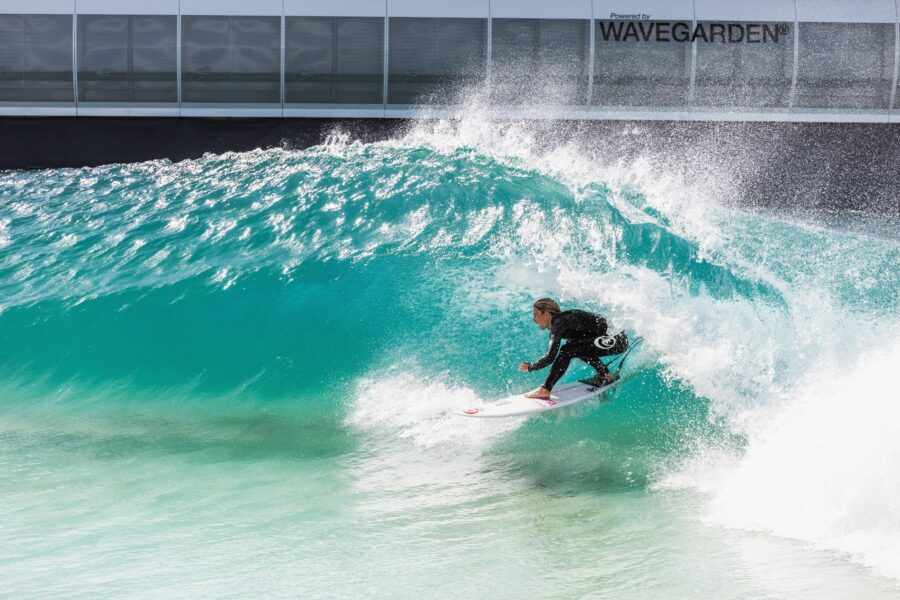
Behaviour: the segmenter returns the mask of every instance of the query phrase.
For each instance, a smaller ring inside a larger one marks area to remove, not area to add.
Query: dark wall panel
[[[787,108],[789,104],[793,67],[794,41],[793,23],[770,23],[766,31],[758,24],[741,23],[741,29],[735,28],[733,34],[734,39],[747,35],[746,31],[752,31],[754,43],[724,43],[718,40],[707,42],[698,41],[694,97],[696,105],[705,107],[774,108]],[[709,31],[711,22],[700,22]]]
[[[69,103],[74,101],[72,66],[72,15],[12,15],[0,15],[0,102],[27,103],[58,102]]]
[[[618,107],[678,107],[687,105],[690,83],[691,55],[691,43],[668,41],[656,41],[655,36],[647,40],[630,38],[620,33],[618,41],[613,33],[615,29],[641,25],[648,26],[652,21],[639,22],[598,20],[595,24],[595,46],[594,85],[592,105]]]
[[[795,106],[813,108],[885,109],[889,107],[890,91],[893,75],[895,44],[895,24],[829,23],[799,23],[799,38],[798,75]]]
[[[286,17],[285,102],[305,104],[379,104],[383,103],[384,19],[369,17]]]
[[[459,95],[469,89],[483,85],[486,75],[487,20],[471,18],[391,18],[389,23],[388,104],[451,104],[460,101]]]
[[[546,19],[504,19],[493,19],[492,30],[492,51],[491,86],[492,102],[503,105],[537,104],[582,105],[587,102],[590,43],[590,22],[586,20]]]
[[[78,38],[79,102],[177,103],[176,46],[176,16],[79,15]]]
[[[280,104],[280,17],[210,16],[183,16],[182,21],[182,85],[183,101],[191,103],[225,103]]]

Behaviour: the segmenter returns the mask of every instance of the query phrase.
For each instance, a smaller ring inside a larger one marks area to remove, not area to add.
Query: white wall
[[[564,19],[591,19],[591,0],[557,0],[550,2],[546,0],[490,0],[491,18],[538,18],[549,19],[553,18]]]
[[[238,16],[282,16],[282,0],[181,0],[181,15],[215,15]],[[146,0],[152,2],[156,0]]]
[[[77,14],[103,14],[126,15],[177,15],[179,10],[179,0],[145,0],[141,1],[133,0],[77,0]]]
[[[704,21],[727,21],[764,22],[768,21],[791,22],[795,21],[795,0],[755,0],[751,2],[746,0],[695,0],[695,7],[697,20]]]
[[[75,0],[0,0],[0,14],[4,13],[9,14],[72,14],[75,9]]]
[[[395,17],[425,17],[488,18],[490,9],[489,0],[453,0],[448,2],[431,0],[387,0],[387,15]]]
[[[647,15],[649,20],[684,20],[689,21],[693,19],[694,11],[693,0],[593,0],[593,8],[594,20],[611,19],[611,12],[620,15],[627,15],[638,14]]]
[[[386,0],[284,0],[284,10],[286,16],[320,16],[343,17],[384,17],[386,13]]]
[[[797,16],[799,21],[811,22],[866,23],[894,23],[897,18],[897,8],[894,0],[797,0]]]

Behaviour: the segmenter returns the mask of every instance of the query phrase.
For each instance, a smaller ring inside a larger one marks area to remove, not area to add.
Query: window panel
[[[654,36],[647,40],[622,39],[618,40],[608,32],[615,27],[627,27],[632,21],[603,21],[595,21],[595,45],[594,86],[591,104],[605,106],[660,107],[683,106],[687,104],[690,81],[691,55],[691,42],[657,41]],[[640,21],[645,27],[654,21]]]
[[[829,23],[800,23],[799,30],[798,74],[795,105],[799,107],[824,108],[887,109],[890,101],[890,91],[893,75],[895,26],[891,24]]]
[[[130,79],[133,100],[143,102],[177,102],[177,25],[175,16],[131,16],[131,66]]]
[[[724,43],[718,40],[707,42],[698,39],[695,85],[695,104],[700,106],[761,108],[788,107],[793,67],[793,24],[783,24],[771,23],[769,30],[777,34],[777,41],[770,35],[753,43]],[[709,31],[710,22],[700,22]]]
[[[68,15],[0,15],[0,102],[73,102],[72,53],[72,17]]]
[[[184,16],[182,23],[182,90],[184,102],[218,103],[280,104],[280,19],[276,17],[216,16]]]
[[[381,104],[383,100],[383,87],[384,19],[371,17],[286,17],[285,103]]]
[[[79,100],[85,102],[106,102],[177,103],[176,57],[176,16],[78,15],[79,55]]]
[[[23,19],[22,15],[0,15],[0,102],[24,102],[23,43],[24,38]]]
[[[537,19],[494,19],[492,26],[492,77],[491,88],[492,102],[504,105],[517,105],[525,103],[570,105],[585,104],[587,100],[589,53],[589,20]]]
[[[483,84],[486,73],[486,43],[487,21],[483,19],[457,18],[391,18],[389,26],[390,36],[389,53],[388,102],[392,104],[451,104],[460,101],[458,95],[471,87]]]

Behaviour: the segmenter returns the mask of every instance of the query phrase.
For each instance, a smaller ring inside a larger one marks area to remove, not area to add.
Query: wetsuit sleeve
[[[548,349],[546,354],[535,362],[530,364],[529,371],[540,370],[551,364],[558,354],[560,343],[560,337],[552,332],[551,334]]]

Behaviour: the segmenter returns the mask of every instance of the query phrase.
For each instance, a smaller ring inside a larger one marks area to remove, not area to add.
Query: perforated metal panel
[[[587,103],[588,75],[590,48],[589,20],[555,19],[503,19],[492,20],[492,49],[491,82],[492,102],[503,105],[537,104],[582,105]]]
[[[654,34],[645,39],[639,28],[636,36],[629,35],[628,27],[644,27],[647,31],[652,21],[620,21],[600,20],[595,22],[595,59],[592,104],[613,107],[682,107],[687,105],[690,85],[691,59],[691,42],[657,41]]]
[[[128,101],[128,75],[130,26],[128,16],[86,15],[78,15],[78,57],[79,101],[103,100],[116,101]]]
[[[0,102],[25,103],[73,103],[72,50],[72,16],[47,14],[35,15],[7,15],[0,15]]]
[[[766,23],[727,23],[734,26],[732,39],[746,35],[748,30],[753,33],[753,43],[726,43],[718,39],[706,42],[698,40],[694,96],[696,105],[714,107],[787,108],[789,104],[793,67],[794,41],[794,22]],[[712,22],[699,22],[709,31],[714,31]],[[723,23],[715,22],[718,27],[724,27]]]
[[[177,28],[175,16],[132,16],[131,21],[131,62],[130,80],[133,101],[154,102],[177,102],[177,73],[176,36]]]
[[[381,104],[383,100],[383,77],[384,19],[368,17],[286,17],[285,102],[297,104]]]
[[[80,102],[129,102],[173,104],[177,102],[176,57],[176,16],[78,15],[78,89]]]
[[[810,108],[888,109],[893,75],[895,47],[895,25],[886,23],[799,23],[799,46],[798,71],[795,106]]]
[[[182,16],[182,102],[189,103],[280,104],[280,17],[225,16]]]
[[[487,20],[463,18],[404,18],[390,18],[389,28],[390,34],[389,46],[388,104],[454,104],[460,100],[459,95],[469,89],[483,85],[486,75]]]
[[[24,101],[23,41],[24,37],[24,31],[22,15],[0,15],[0,102],[19,102]]]

